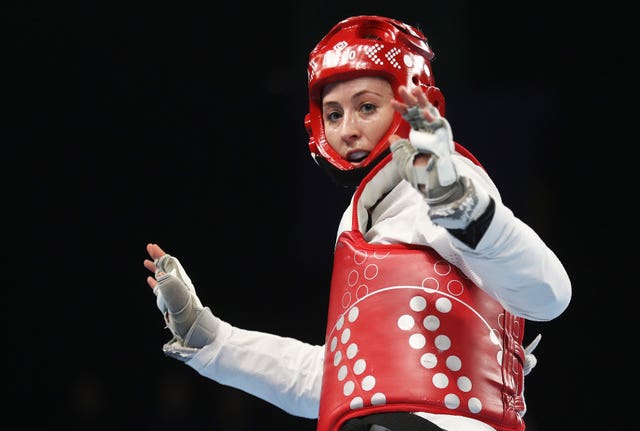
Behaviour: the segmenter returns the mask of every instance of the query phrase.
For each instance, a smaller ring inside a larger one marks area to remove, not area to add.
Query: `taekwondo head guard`
[[[305,117],[305,126],[310,138],[309,147],[312,157],[339,184],[345,186],[356,186],[372,168],[389,153],[389,136],[396,134],[402,137],[408,137],[410,126],[397,112],[390,128],[359,167],[355,167],[348,161],[342,158],[327,142],[324,131],[322,113],[322,93],[325,86],[331,83],[366,76],[382,76],[390,82],[395,96],[398,97],[398,87],[404,85],[410,88],[420,85],[432,104],[444,115],[445,102],[442,93],[434,84],[430,62],[435,57],[425,36],[420,30],[394,19],[378,16],[365,15],[347,18],[335,25],[310,53],[308,68],[309,112]]]

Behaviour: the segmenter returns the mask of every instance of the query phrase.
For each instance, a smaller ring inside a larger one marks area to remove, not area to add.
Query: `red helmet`
[[[402,85],[409,87],[419,86],[423,88],[428,98],[439,110],[444,117],[445,100],[439,89],[435,87],[430,62],[434,57],[426,38],[420,30],[394,19],[378,16],[364,15],[347,18],[335,25],[310,53],[308,69],[309,112],[305,117],[305,126],[309,136],[309,149],[315,161],[322,166],[328,168],[329,173],[340,183],[346,185],[357,185],[378,161],[389,153],[389,144],[388,139],[393,133],[407,138],[410,128],[409,124],[397,113],[388,131],[364,161],[361,167],[356,168],[336,152],[328,143],[324,133],[321,98],[323,88],[329,83],[366,76],[381,76],[388,79],[396,96],[398,87]]]

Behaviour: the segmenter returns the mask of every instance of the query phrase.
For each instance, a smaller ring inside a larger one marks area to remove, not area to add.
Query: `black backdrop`
[[[334,234],[350,193],[333,185],[309,157],[303,123],[306,106],[306,58],[315,43],[340,19],[360,13],[393,16],[423,29],[435,51],[434,74],[447,99],[447,112],[456,138],[480,159],[502,192],[504,201],[542,236],[563,261],[573,281],[574,299],[566,313],[552,322],[527,324],[527,341],[542,332],[538,365],[527,380],[529,431],[567,430],[579,423],[621,425],[626,402],[618,393],[629,383],[633,366],[623,344],[630,301],[618,301],[618,293],[631,282],[621,269],[628,264],[618,245],[629,234],[626,201],[614,201],[624,187],[621,151],[620,82],[627,56],[615,53],[629,28],[618,24],[627,12],[569,7],[551,2],[519,4],[460,1],[289,2],[190,7],[174,4],[87,2],[83,4],[29,3],[5,7],[9,34],[4,51],[6,122],[4,169],[5,257],[5,355],[14,415],[25,425],[39,421],[58,426],[104,429],[315,430],[315,421],[293,417],[255,397],[204,378],[190,368],[163,356],[160,345],[169,339],[142,266],[146,242],[156,242],[183,261],[203,300],[216,314],[234,325],[322,343]]]

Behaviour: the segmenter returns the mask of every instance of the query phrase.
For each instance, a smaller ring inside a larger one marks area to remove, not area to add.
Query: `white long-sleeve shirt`
[[[459,268],[481,288],[494,297],[511,313],[535,321],[548,321],[560,315],[568,306],[571,296],[570,280],[561,262],[532,229],[516,217],[502,202],[495,186],[484,170],[462,156],[454,156],[458,173],[472,179],[477,187],[483,187],[495,201],[495,213],[487,230],[474,250],[451,235],[443,228],[432,223],[427,215],[428,207],[422,195],[407,182],[400,180],[391,162],[385,166],[366,186],[358,202],[360,226],[368,242],[381,244],[406,243],[431,246],[443,257]],[[288,337],[237,328],[221,320],[214,342],[196,352],[186,363],[202,375],[218,382],[247,392],[279,407],[290,414],[311,419],[317,418],[319,407],[324,357],[324,346],[310,344]],[[451,431],[493,431],[492,427],[470,418],[447,415],[421,414],[436,424]],[[353,200],[344,213],[337,233],[352,229]],[[365,232],[368,217],[371,217],[371,227]]]

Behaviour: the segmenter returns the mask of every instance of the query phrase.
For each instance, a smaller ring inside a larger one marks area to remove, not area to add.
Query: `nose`
[[[356,114],[350,113],[344,113],[343,120],[340,126],[340,135],[342,140],[349,145],[351,145],[359,139],[361,135],[361,131],[359,125],[358,119]]]

